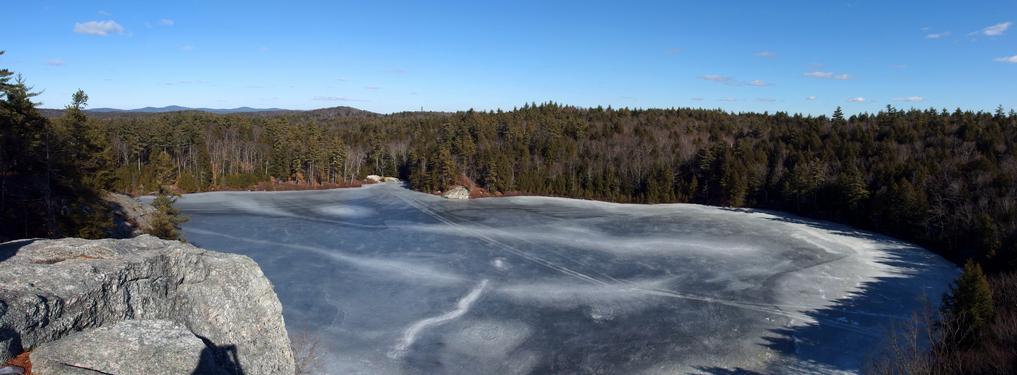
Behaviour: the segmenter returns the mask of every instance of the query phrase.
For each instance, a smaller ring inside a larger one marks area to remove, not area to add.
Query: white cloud
[[[365,90],[369,90],[373,91],[380,90],[380,87],[376,86],[368,86],[364,87]]]
[[[776,99],[774,98],[756,98],[756,101],[759,102],[771,103],[776,101]]]
[[[66,63],[61,59],[51,59],[46,61],[46,64],[52,66],[62,66]]]
[[[101,10],[96,13],[99,15],[105,17],[112,17],[112,15],[110,12],[102,10]]]
[[[846,80],[851,79],[850,75],[842,73],[838,74],[832,72],[820,71],[814,71],[810,72],[803,73],[804,76],[812,78],[823,79]]]
[[[90,35],[105,36],[114,33],[124,33],[124,28],[119,24],[112,20],[107,20],[105,21],[90,21],[82,23],[75,23],[74,30],[75,33]]]
[[[928,39],[934,39],[932,40],[942,39],[951,35],[951,32],[947,31],[948,32],[936,33],[931,33],[926,35],[927,40]]]
[[[925,98],[921,96],[908,96],[906,97],[901,97],[895,98],[892,100],[899,102],[909,102],[913,103],[922,102],[926,99]]]
[[[1013,64],[1017,64],[1017,55],[1012,55],[1014,56],[1002,57],[1000,57],[993,60],[995,61],[1005,63]]]
[[[704,75],[699,77],[699,78],[704,80],[722,83],[728,83],[731,81],[731,77],[720,75],[711,74],[709,75]]]
[[[723,75],[711,74],[706,75],[702,75],[697,78],[708,81],[715,82],[727,85],[738,86],[751,86],[760,87],[769,86],[772,84],[765,81],[756,79],[757,80],[745,81],[737,80],[732,77]]]
[[[998,36],[1004,34],[1005,30],[1006,32],[1013,23],[1008,21],[986,27],[979,31],[972,33],[975,34],[981,34],[987,36]]]
[[[848,102],[857,103],[862,103],[866,102],[866,99],[863,97],[853,97],[855,98],[850,98],[849,97]]]
[[[175,23],[175,21],[171,19],[162,19],[159,21],[159,25],[164,26],[173,26]]]
[[[723,97],[717,100],[727,102],[733,102],[737,101],[737,99],[730,97]]]
[[[811,100],[809,101],[815,100],[818,98],[815,96],[808,96],[807,95],[806,100]]]
[[[753,54],[755,55],[755,56],[763,58],[775,58],[777,54],[771,51],[759,51]]]

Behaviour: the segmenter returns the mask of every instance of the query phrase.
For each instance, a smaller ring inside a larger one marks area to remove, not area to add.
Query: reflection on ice
[[[199,246],[249,255],[260,264],[282,300],[289,330],[318,333],[327,350],[330,373],[400,374],[555,373],[665,373],[753,371],[766,372],[856,372],[889,324],[921,306],[919,294],[937,298],[957,270],[940,258],[914,246],[829,223],[809,221],[782,214],[691,205],[628,205],[553,198],[521,197],[452,202],[387,184],[364,188],[323,191],[263,193],[210,193],[182,196],[178,204],[191,219],[184,227],[187,238]]]

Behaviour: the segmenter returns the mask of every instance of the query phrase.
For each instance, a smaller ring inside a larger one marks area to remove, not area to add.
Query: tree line
[[[981,112],[887,108],[877,113],[845,117],[838,108],[830,117],[780,113],[730,113],[718,110],[679,108],[673,109],[579,108],[547,103],[506,111],[342,117],[325,121],[297,113],[274,116],[221,115],[193,112],[89,119],[87,134],[95,134],[111,190],[143,194],[168,184],[183,192],[249,188],[268,180],[307,184],[355,183],[369,173],[403,178],[417,191],[436,192],[467,179],[488,194],[534,194],[637,203],[689,202],[736,207],[775,209],[844,223],[916,242],[960,263],[967,259],[977,260],[993,270],[1017,268],[1017,115],[1012,111]]]

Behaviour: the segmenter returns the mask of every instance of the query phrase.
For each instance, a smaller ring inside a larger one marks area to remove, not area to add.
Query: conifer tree
[[[835,124],[843,124],[845,121],[844,114],[842,109],[839,105],[835,110],[833,114],[832,118]]]
[[[988,281],[979,264],[969,260],[965,265],[963,274],[956,280],[949,294],[944,298],[943,307],[945,317],[946,333],[948,342],[963,347],[977,346],[994,316],[994,309],[991,290]]]
[[[173,206],[177,199],[175,195],[161,188],[159,193],[151,205],[156,211],[151,221],[148,233],[155,236],[163,239],[185,241],[184,237],[182,233],[180,225],[188,221],[187,217],[181,215],[180,210]]]

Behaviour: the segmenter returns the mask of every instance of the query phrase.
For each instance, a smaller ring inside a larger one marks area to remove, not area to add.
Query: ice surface
[[[185,195],[177,204],[192,220],[183,226],[188,240],[199,246],[252,256],[272,281],[283,304],[289,331],[320,335],[329,372],[346,374],[709,373],[727,374],[739,370],[772,373],[856,373],[891,325],[922,307],[922,296],[936,302],[958,270],[934,254],[906,243],[843,226],[776,213],[681,204],[661,205],[628,205],[554,198],[522,197],[457,201],[413,192],[393,184],[379,184],[364,188],[297,192],[228,192]]]

